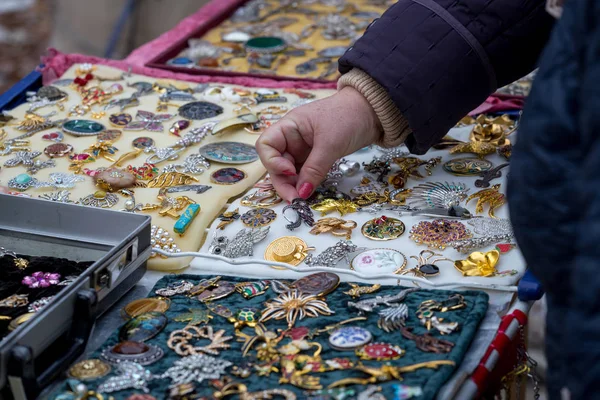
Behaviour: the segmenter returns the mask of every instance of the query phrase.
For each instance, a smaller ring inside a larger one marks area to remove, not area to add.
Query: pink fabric
[[[235,4],[242,4],[246,0],[212,0],[201,8],[195,13],[184,19],[172,29],[166,32],[157,38],[135,49],[124,61],[134,65],[144,66],[158,54],[162,53],[170,48],[173,44],[190,36],[192,32],[202,25],[209,23],[213,17]]]
[[[479,114],[497,112],[513,110],[519,110],[523,109],[525,101],[525,97],[496,93],[488,97],[485,102],[469,113],[470,116],[478,115]]]
[[[106,65],[126,71],[131,68],[132,73],[143,75],[154,78],[163,79],[173,79],[201,83],[225,83],[229,84],[253,87],[276,88],[321,89],[335,89],[336,83],[320,83],[296,81],[278,81],[270,79],[245,77],[206,76],[202,75],[192,75],[136,65],[131,64],[124,60],[111,60],[93,56],[89,56],[78,54],[68,54],[62,53],[55,49],[49,49],[47,55],[42,58],[43,67],[39,69],[43,76],[43,81],[45,85],[49,84],[54,80],[62,76],[66,70],[75,64],[82,63],[88,63]]]

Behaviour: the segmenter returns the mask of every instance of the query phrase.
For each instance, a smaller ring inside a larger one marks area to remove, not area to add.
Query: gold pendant
[[[191,184],[193,182],[198,182],[198,179],[190,175],[182,173],[176,172],[170,172],[166,173],[161,173],[160,175],[148,182],[147,187],[152,188],[162,188],[174,186],[185,185]]]

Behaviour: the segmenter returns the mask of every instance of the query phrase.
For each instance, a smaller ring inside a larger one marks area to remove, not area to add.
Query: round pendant
[[[113,125],[119,127],[123,127],[129,124],[132,120],[133,119],[131,115],[127,113],[121,113],[117,114],[111,114],[109,117],[109,122]]]
[[[164,356],[164,352],[160,347],[150,344],[132,341],[123,341],[111,347],[104,349],[99,357],[109,363],[115,365],[125,361],[129,362],[133,362],[144,366],[149,365],[159,360]]]
[[[200,101],[185,104],[178,109],[178,112],[181,117],[192,120],[200,120],[208,118],[212,118],[217,116],[223,113],[223,108],[216,104],[208,102]]]
[[[121,137],[121,133],[122,134],[120,130],[110,129],[112,130],[106,130],[98,135],[96,139],[100,142],[110,141],[113,142],[117,140]]]
[[[328,272],[321,272],[312,274],[299,279],[293,282],[292,286],[300,292],[309,295],[325,296],[335,290],[339,284],[340,280],[339,276],[336,274]]]
[[[42,138],[43,140],[55,142],[62,142],[63,138],[64,140],[64,135],[60,132],[51,132],[53,133],[48,133],[43,135]]]
[[[133,147],[138,149],[145,150],[153,147],[154,145],[154,141],[152,138],[148,137],[138,137],[132,141],[132,145]]]
[[[405,231],[405,226],[403,222],[398,219],[397,219],[384,216],[367,221],[362,227],[361,231],[364,236],[373,240],[386,241],[395,239],[401,236]]]
[[[194,61],[189,58],[185,57],[178,57],[171,59],[166,63],[170,65],[183,66],[193,65]]]
[[[148,312],[131,319],[119,329],[119,341],[129,341],[144,342],[152,338],[162,331],[167,324],[168,320],[165,314],[158,312]]]
[[[223,168],[216,171],[211,174],[210,178],[213,183],[225,185],[231,185],[239,182],[247,176],[245,172],[236,168],[229,167],[231,168]]]
[[[281,262],[296,266],[303,262],[307,255],[308,247],[305,241],[300,238],[293,236],[285,236],[277,239],[270,243],[267,247],[264,254],[264,260]],[[282,267],[272,266],[272,268],[279,269],[285,269]]]
[[[462,158],[454,159],[450,160],[443,165],[444,170],[449,173],[459,176],[477,176],[488,171],[493,167],[492,163],[484,159],[474,157],[472,158]]]
[[[120,189],[135,187],[137,180],[134,174],[128,171],[117,168],[108,168],[94,175],[93,179],[96,185],[100,188],[107,191],[112,192],[116,191]]]
[[[77,120],[70,120],[66,122],[62,125],[62,130],[66,133],[79,137],[80,136],[94,136],[105,130],[105,126],[95,121],[81,119]]]
[[[108,193],[104,191],[100,190],[92,194],[80,199],[80,204],[87,206],[102,208],[110,208],[117,204],[119,200],[118,196],[112,193]]]
[[[347,47],[345,46],[336,46],[332,47],[326,48],[318,52],[319,57],[332,58],[338,58],[342,56],[346,53]]]
[[[244,44],[244,46],[247,52],[266,53],[276,53],[285,50],[287,46],[286,42],[282,39],[277,37],[264,36],[262,37],[256,37],[249,40]]]
[[[199,301],[208,302],[216,300],[221,299],[228,296],[236,291],[236,285],[233,283],[228,281],[224,281],[220,280],[217,284],[219,286],[205,290],[196,297]]]
[[[150,312],[159,312],[163,313],[168,310],[171,302],[169,299],[155,298],[141,298],[133,301],[127,304],[123,309],[123,313],[129,318],[133,318],[145,313]]]
[[[48,146],[44,149],[44,153],[50,158],[63,157],[69,154],[73,151],[73,146],[69,144],[61,143],[56,143]]]
[[[394,249],[378,248],[364,251],[353,258],[350,264],[351,269],[367,275],[380,274],[396,274],[403,270],[407,264],[407,257],[402,253]]]
[[[329,338],[329,345],[336,350],[343,351],[355,349],[365,345],[372,340],[372,336],[371,332],[363,328],[355,326],[345,326],[337,329],[332,332]]]
[[[87,359],[79,362],[75,364],[69,369],[68,373],[71,377],[82,381],[93,380],[100,378],[107,375],[111,370],[110,365],[98,359]]]
[[[254,228],[262,227],[268,225],[276,219],[277,215],[273,210],[266,208],[254,208],[241,215],[241,220],[245,225],[249,227]]]
[[[356,355],[362,359],[367,360],[374,360],[381,361],[394,360],[399,358],[403,356],[405,352],[404,350],[397,346],[386,343],[374,343],[372,344],[368,344],[356,350]]]
[[[218,143],[213,143],[203,146],[198,150],[199,154],[209,160],[226,164],[243,164],[256,161],[259,157],[255,147],[248,144],[237,142],[216,142]]]
[[[68,97],[67,93],[53,86],[43,86],[36,93],[38,97],[47,99],[50,101],[59,101],[67,98]]]

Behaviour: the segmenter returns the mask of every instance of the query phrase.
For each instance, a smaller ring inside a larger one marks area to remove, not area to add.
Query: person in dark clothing
[[[293,110],[264,133],[257,142],[257,150],[279,194],[287,201],[310,196],[336,160],[375,142],[387,148],[405,143],[413,154],[423,154],[465,115],[484,101],[490,93],[534,70],[553,30],[524,112],[511,162],[508,195],[514,232],[529,266],[544,285],[548,298],[547,341],[548,387],[551,398],[600,398],[600,388],[595,379],[600,377],[599,349],[600,317],[600,276],[597,265],[600,261],[600,202],[595,182],[600,183],[600,141],[596,140],[600,125],[600,115],[595,108],[600,98],[597,82],[600,76],[600,1],[585,0],[567,1],[561,19],[557,22],[546,12],[544,0],[400,0],[373,23],[339,61],[341,76],[336,94]]]

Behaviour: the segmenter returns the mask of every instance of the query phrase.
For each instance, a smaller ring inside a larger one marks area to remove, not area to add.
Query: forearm
[[[544,11],[544,0],[499,0],[488,2],[473,0],[400,0],[369,27],[363,36],[340,60],[340,72],[347,73],[355,68],[362,70],[384,89],[402,117],[396,118],[398,129],[386,136],[386,141],[395,143],[400,139],[406,139],[406,143],[414,153],[423,154],[444,135],[457,121],[482,102],[498,87],[517,79],[533,69],[552,25],[552,18]]]

